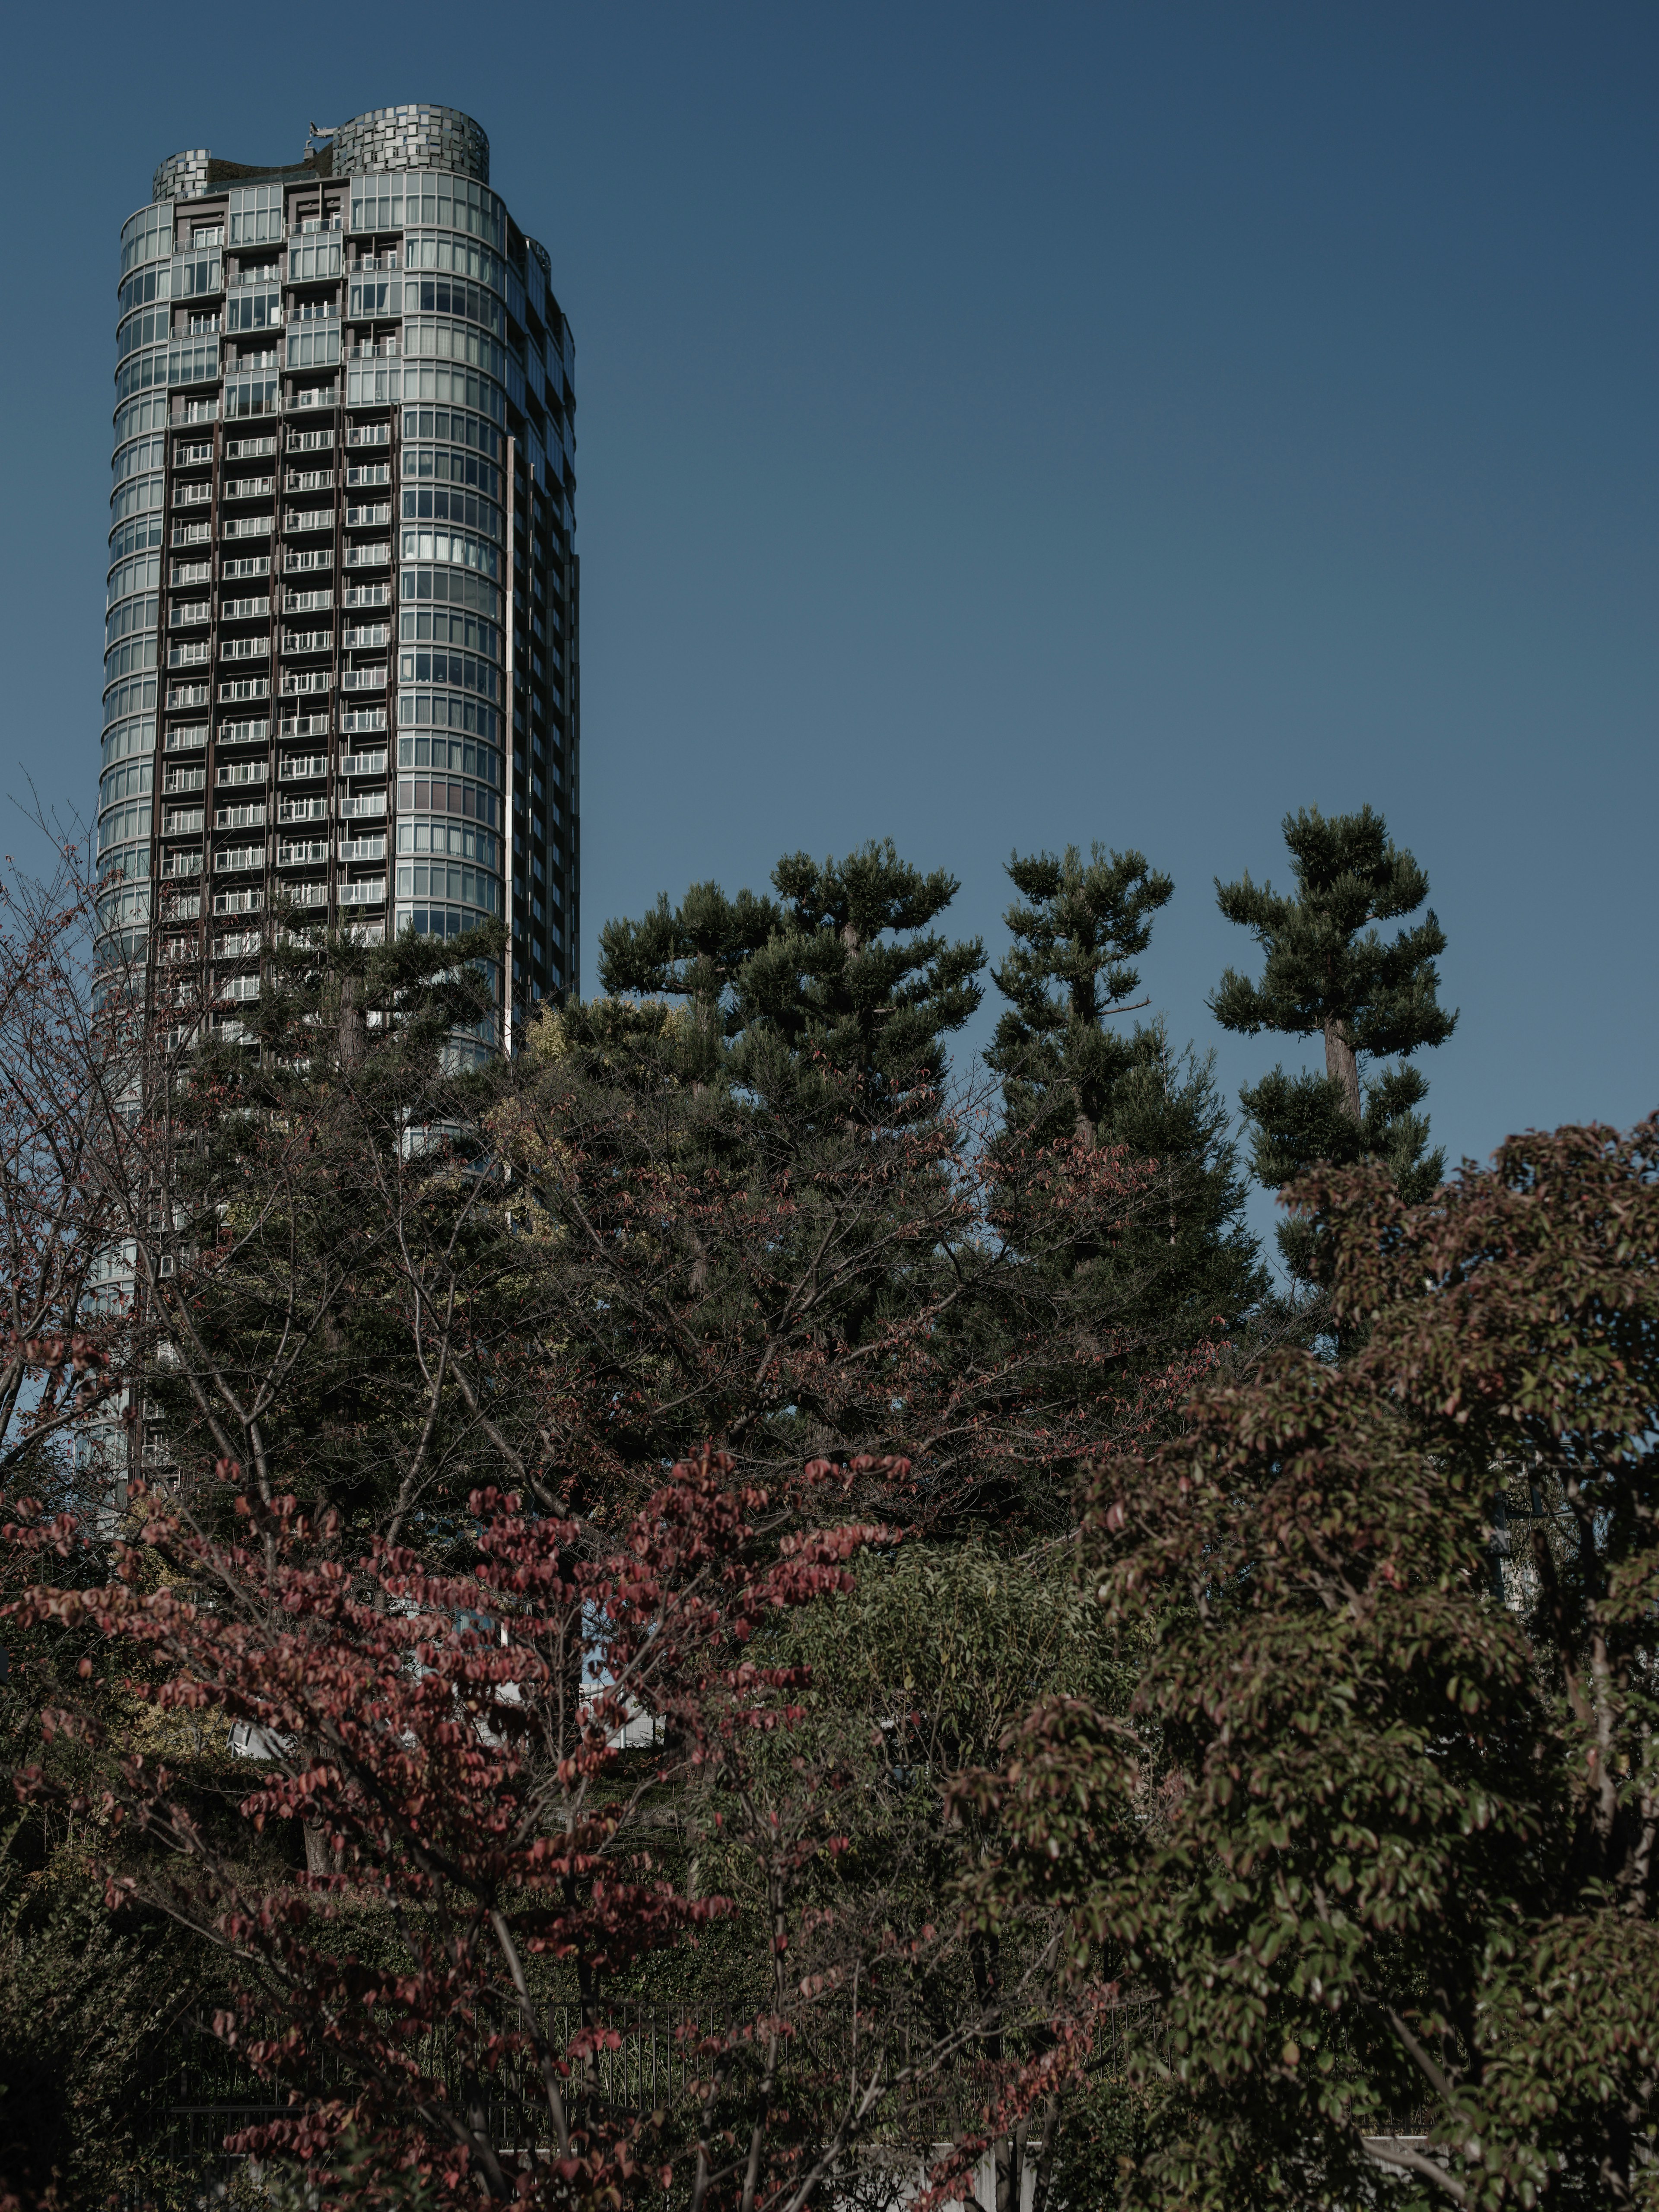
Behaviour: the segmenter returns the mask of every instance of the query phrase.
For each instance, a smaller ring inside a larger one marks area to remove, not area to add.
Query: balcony
[[[212,655],[210,641],[203,640],[172,646],[168,649],[167,665],[171,670],[208,664]]]
[[[327,775],[328,762],[326,754],[283,756],[280,760],[278,773],[281,781],[312,781]]]
[[[163,790],[165,794],[203,792],[205,786],[205,768],[186,768],[175,766],[167,768],[164,772]]]
[[[348,489],[369,488],[390,484],[391,476],[389,463],[353,465],[347,469],[345,481]]]
[[[169,540],[170,546],[175,550],[209,544],[211,535],[211,525],[206,521],[186,524],[174,524]]]
[[[212,483],[206,482],[191,482],[183,483],[175,483],[173,501],[174,508],[185,508],[211,504]]]
[[[387,647],[389,641],[389,625],[383,623],[356,627],[348,626],[343,633],[342,646],[347,650],[366,650]]]
[[[283,718],[279,725],[279,736],[285,739],[326,736],[331,727],[331,715],[325,712]]]
[[[257,844],[224,848],[216,851],[214,857],[214,872],[221,873],[262,871],[264,866],[266,848],[262,842]]]
[[[342,609],[348,610],[389,607],[391,593],[389,582],[345,586],[342,591],[341,600]]]
[[[178,880],[198,877],[202,872],[203,855],[199,848],[192,851],[170,851],[162,856],[159,874],[163,880]]]
[[[325,865],[331,854],[327,839],[288,842],[279,840],[276,850],[276,865],[279,869],[306,867]]]
[[[217,697],[222,704],[268,699],[270,696],[270,683],[267,678],[252,678],[220,683]]]
[[[279,801],[277,818],[279,825],[326,821],[328,811],[326,797],[320,795],[303,798],[284,798]]]
[[[348,505],[346,511],[346,526],[350,529],[358,529],[389,526],[392,517],[391,505],[388,501],[367,505]]]
[[[344,565],[350,568],[390,567],[391,550],[389,543],[382,543],[348,546],[346,550]]]
[[[334,556],[332,547],[298,550],[290,547],[284,551],[282,572],[286,575],[327,571],[332,569]]]
[[[221,722],[218,732],[221,744],[238,744],[266,741],[269,731],[269,722],[264,719],[250,719],[242,720]]]
[[[210,583],[212,577],[212,564],[210,561],[197,561],[170,563],[169,583],[175,588]]]
[[[341,690],[356,692],[385,690],[387,679],[387,668],[382,666],[343,671],[341,677]]]
[[[213,422],[218,418],[219,401],[214,399],[175,402],[171,419],[175,425],[191,425]]]
[[[384,819],[386,812],[386,794],[383,790],[354,796],[341,796],[337,799],[337,816],[341,820],[378,818]]]
[[[216,787],[242,787],[264,784],[269,778],[269,763],[265,758],[254,760],[220,763],[217,768],[215,780]]]
[[[215,915],[234,915],[252,914],[260,912],[263,902],[263,892],[256,889],[240,889],[220,891],[213,895],[211,910]]]
[[[238,975],[223,979],[216,984],[214,996],[216,1002],[243,1003],[258,1000],[260,988],[259,978],[253,975]]]
[[[221,536],[223,540],[243,540],[258,537],[268,538],[273,532],[273,520],[270,514],[250,514],[239,517],[230,516],[222,518]]]
[[[311,654],[332,652],[333,633],[331,629],[305,631],[284,630],[283,634],[283,650],[284,654]]]
[[[169,837],[202,834],[204,827],[204,809],[199,806],[192,809],[172,809],[166,813],[163,827],[163,835]]]
[[[354,425],[348,432],[347,444],[349,448],[362,448],[389,445],[391,434],[389,424]]]
[[[270,651],[269,634],[259,637],[236,637],[221,638],[220,658],[222,661],[269,659]]]
[[[265,825],[266,810],[263,802],[222,807],[216,809],[214,821],[215,830],[263,829]]]
[[[342,906],[373,906],[385,903],[386,893],[386,878],[341,884],[338,887],[338,903]]]
[[[340,728],[343,734],[366,734],[385,732],[387,727],[386,709],[383,707],[375,708],[362,708],[343,712],[340,718]]]
[[[327,904],[328,886],[323,883],[301,883],[283,886],[283,896],[293,904],[301,907],[322,907]]]
[[[383,749],[376,751],[343,754],[338,763],[338,773],[343,777],[356,777],[374,775],[383,775],[386,772],[388,757],[386,750]]]
[[[320,470],[301,471],[290,468],[284,477],[283,489],[289,494],[331,492],[334,487],[334,471],[331,468]]]
[[[204,724],[177,726],[169,730],[167,738],[167,748],[169,751],[205,748],[208,737],[208,726]],[[170,692],[167,702],[169,706],[178,703],[195,703],[175,699]],[[206,703],[204,697],[199,703]]]
[[[315,671],[285,672],[281,678],[281,694],[286,698],[310,694],[325,694],[331,690],[333,680],[331,672],[319,669]]]
[[[169,629],[176,629],[196,626],[209,622],[211,613],[211,603],[208,600],[184,603],[173,603],[169,611]]]
[[[384,833],[377,835],[368,835],[343,837],[339,841],[337,850],[339,859],[343,862],[362,862],[384,861],[386,855],[386,838]]]
[[[270,603],[268,596],[255,598],[228,599],[222,603],[222,618],[228,621],[269,618]]]
[[[212,441],[187,442],[180,441],[174,444],[173,457],[175,469],[210,465],[215,453]]]
[[[333,594],[331,588],[305,592],[289,591],[284,593],[283,606],[284,614],[290,616],[314,612],[332,611]]]
[[[389,337],[376,342],[360,342],[345,348],[345,357],[349,360],[395,359],[400,356],[400,345],[397,339]]]
[[[331,507],[301,510],[289,509],[285,511],[283,520],[284,535],[303,534],[332,531],[335,520],[335,511]]]
[[[228,480],[223,485],[222,496],[227,500],[245,500],[272,497],[275,491],[275,479],[270,476]]]

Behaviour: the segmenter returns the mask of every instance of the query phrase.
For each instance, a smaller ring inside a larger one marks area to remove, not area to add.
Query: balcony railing
[[[353,425],[349,430],[346,442],[349,448],[362,448],[389,445],[391,434],[389,424]]]
[[[266,849],[264,842],[253,845],[225,848],[216,851],[214,857],[214,872],[244,872],[264,869]]]
[[[355,529],[388,526],[392,515],[389,501],[366,505],[348,505],[346,511],[346,527]]]
[[[343,734],[363,734],[384,732],[387,727],[386,710],[384,707],[376,708],[362,708],[343,712],[340,718],[340,728]]]
[[[344,565],[349,568],[390,566],[391,552],[389,543],[381,542],[346,547]]]
[[[283,571],[285,575],[327,571],[332,568],[334,557],[332,547],[297,550],[291,547],[284,550]]]
[[[215,915],[246,915],[260,912],[263,902],[263,892],[257,889],[225,890],[213,895],[211,910]]]
[[[167,665],[171,670],[208,664],[211,657],[210,644],[207,640],[171,646],[168,650]]]
[[[270,497],[275,494],[275,479],[270,477],[258,477],[228,480],[222,487],[222,497],[228,500],[239,500]]]
[[[327,817],[327,801],[325,796],[320,795],[300,799],[286,798],[279,800],[277,818],[279,825],[325,821]]]
[[[306,738],[325,736],[331,728],[331,720],[330,714],[324,712],[283,718],[279,725],[279,734],[283,738]]]
[[[284,534],[307,533],[333,530],[336,511],[331,507],[302,510],[289,509],[284,512],[283,524]]]
[[[386,894],[386,878],[344,883],[338,886],[338,902],[341,906],[373,906],[385,903]]]
[[[328,841],[324,839],[296,842],[277,842],[276,863],[279,869],[302,867],[323,865],[328,860],[330,849]]]
[[[196,626],[208,623],[211,614],[211,603],[208,599],[196,602],[173,603],[169,611],[169,629],[176,629]]]
[[[199,482],[175,483],[172,505],[177,509],[210,504],[212,496],[211,483]]]
[[[171,533],[170,544],[175,550],[210,543],[211,535],[211,525],[204,521],[188,524],[175,524]]]
[[[337,816],[340,820],[377,818],[384,819],[386,812],[386,794],[383,790],[354,796],[339,796],[337,799]]]
[[[365,691],[386,689],[388,670],[384,666],[343,671],[341,678],[341,687],[343,691]]]
[[[270,679],[264,678],[253,678],[220,683],[217,696],[222,703],[266,699],[270,695]]]
[[[343,610],[348,610],[388,607],[390,603],[391,589],[389,583],[347,586],[342,590],[341,603]]]
[[[265,826],[266,810],[263,802],[247,805],[220,807],[215,810],[214,824],[216,830],[262,829]]]
[[[388,757],[386,750],[383,749],[374,751],[342,755],[338,763],[338,773],[343,776],[354,777],[374,775],[383,775],[386,772]]]
[[[332,672],[319,670],[306,672],[290,672],[283,674],[281,679],[281,693],[285,697],[328,692],[332,687]]]
[[[310,781],[326,776],[329,763],[325,754],[284,756],[280,761],[278,773],[281,781]]]
[[[262,759],[219,763],[215,779],[216,787],[242,787],[264,784],[269,778],[269,762]]]
[[[268,659],[270,653],[270,641],[268,635],[259,637],[236,637],[221,638],[220,656],[222,661]]]

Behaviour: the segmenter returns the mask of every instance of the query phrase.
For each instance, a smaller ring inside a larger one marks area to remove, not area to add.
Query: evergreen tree
[[[1357,814],[1326,817],[1315,807],[1286,816],[1283,827],[1297,889],[1290,896],[1243,878],[1216,890],[1222,914],[1252,932],[1267,957],[1259,983],[1229,968],[1209,1003],[1222,1026],[1250,1036],[1267,1030],[1322,1039],[1327,1072],[1289,1075],[1281,1065],[1239,1096],[1254,1127],[1252,1167],[1263,1184],[1279,1188],[1321,1160],[1344,1166],[1370,1157],[1385,1162],[1407,1202],[1417,1203],[1441,1182],[1444,1152],[1429,1150],[1425,1079],[1405,1063],[1418,1050],[1445,1042],[1458,1018],[1438,1005],[1437,960],[1447,940],[1432,910],[1386,941],[1374,925],[1416,914],[1428,896],[1428,878],[1410,854],[1391,842],[1382,817],[1366,805]],[[1311,1267],[1311,1224],[1297,1220],[1280,1228],[1279,1244],[1294,1272],[1306,1276]],[[1362,1063],[1393,1056],[1401,1063],[1366,1078]]]
[[[1004,1079],[1005,1127],[996,1147],[1011,1178],[1027,1176],[1042,1146],[1062,1143],[1121,1152],[1130,1171],[1144,1177],[1138,1202],[1109,1228],[1054,1237],[1052,1224],[1032,1215],[1025,1234],[1046,1245],[1043,1271],[1066,1277],[1065,1299],[1093,1349],[1078,1384],[1091,1391],[1131,1389],[1139,1371],[1164,1366],[1233,1329],[1267,1289],[1256,1243],[1243,1221],[1243,1191],[1211,1061],[1171,1052],[1163,1021],[1136,1024],[1127,1037],[1108,1026],[1140,984],[1136,961],[1150,943],[1152,915],[1168,902],[1173,885],[1138,853],[1106,853],[1095,844],[1086,862],[1077,849],[1012,859],[1006,872],[1024,897],[1004,917],[1015,941],[994,977],[1008,1006],[1000,1018],[987,1063]]]
[[[1136,852],[1104,854],[1097,842],[1086,865],[1074,846],[1063,854],[1012,858],[1006,872],[1027,903],[1012,905],[1003,917],[1015,942],[993,978],[1009,1007],[1000,1018],[988,1064],[1004,1079],[1005,1103],[1010,1124],[1055,1133],[1062,1125],[1073,1127],[1081,1141],[1092,1142],[1119,1085],[1137,1060],[1135,1046],[1104,1025],[1139,987],[1139,971],[1130,964],[1150,944],[1152,916],[1170,897],[1174,884]]]
[[[745,963],[765,945],[781,923],[781,912],[773,900],[744,889],[731,898],[714,882],[693,883],[678,908],[671,908],[665,893],[641,920],[612,919],[600,931],[599,978],[606,993],[647,1000],[683,999],[690,1002],[693,1027],[684,1041],[699,1080],[710,1080],[720,1064],[725,1045],[738,1024],[732,1006],[731,991]]]
[[[928,927],[951,902],[960,884],[944,869],[926,875],[899,859],[890,840],[870,842],[842,862],[817,862],[803,851],[783,858],[771,878],[784,903],[782,925],[744,964],[736,981],[736,1024],[742,1032],[734,1073],[764,1097],[786,1083],[798,1096],[816,1081],[811,1063],[820,1055],[840,1097],[848,1079],[862,1087],[868,1113],[891,1115],[894,1099],[911,1091],[935,1088],[945,1073],[945,1038],[967,1023],[981,1002],[984,949],[980,939],[951,942]]]

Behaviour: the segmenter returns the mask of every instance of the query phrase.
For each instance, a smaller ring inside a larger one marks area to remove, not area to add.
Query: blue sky
[[[842,853],[873,835],[963,879],[953,919],[999,949],[1008,853],[1076,841],[1139,847],[1176,879],[1145,975],[1176,1037],[1216,1044],[1229,1092],[1277,1056],[1270,1043],[1220,1037],[1203,1004],[1220,969],[1250,949],[1214,912],[1212,877],[1283,875],[1278,821],[1291,807],[1377,805],[1431,872],[1459,1031],[1425,1062],[1437,1138],[1479,1156],[1510,1129],[1589,1116],[1627,1122],[1659,1103],[1654,971],[1656,92],[1659,17],[1650,5],[639,7],[439,9],[416,3],[298,22],[222,9],[198,24],[91,7],[20,12],[9,28],[15,336],[3,354],[11,525],[3,538],[4,792],[84,806],[94,788],[117,233],[162,154],[191,144],[248,162],[296,159],[308,124],[414,98],[463,106],[491,134],[494,182],[548,250],[578,346],[578,540],[583,561],[585,985],[600,922],[702,877],[758,884],[783,850]],[[0,847],[27,857],[32,833],[15,811]]]

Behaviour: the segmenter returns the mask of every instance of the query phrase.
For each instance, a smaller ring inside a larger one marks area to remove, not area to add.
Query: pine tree
[[[773,900],[744,889],[731,898],[713,881],[692,884],[678,908],[671,908],[666,894],[660,894],[654,908],[641,920],[613,919],[601,929],[599,976],[606,993],[646,1000],[683,999],[690,1002],[693,1030],[687,1042],[698,1079],[711,1080],[720,1065],[725,1046],[739,1024],[732,1006],[731,991],[745,963],[768,942],[781,923],[781,911]]]
[[[1005,1126],[997,1149],[1021,1173],[1044,1146],[1069,1140],[1085,1149],[1115,1148],[1146,1177],[1142,1200],[1109,1234],[1048,1241],[1044,1268],[1070,1277],[1068,1301],[1091,1328],[1096,1346],[1115,1342],[1120,1355],[1091,1369],[1086,1387],[1122,1389],[1142,1366],[1160,1366],[1235,1328],[1267,1288],[1255,1241],[1243,1221],[1243,1191],[1211,1060],[1171,1051],[1164,1023],[1137,1024],[1127,1037],[1107,1026],[1140,984],[1135,962],[1150,943],[1152,917],[1167,902],[1174,886],[1139,853],[1106,853],[1095,844],[1086,862],[1077,849],[1011,860],[1006,872],[1024,898],[1004,916],[1015,941],[993,977],[1008,1003],[986,1060],[1003,1079]]]
[[[942,869],[926,875],[899,859],[891,840],[872,841],[842,861],[816,862],[803,851],[783,858],[771,878],[784,903],[782,926],[744,964],[737,977],[735,1018],[742,1034],[734,1073],[764,1097],[785,1083],[799,1096],[817,1083],[812,1063],[821,1058],[832,1086],[860,1085],[869,1112],[889,1115],[899,1095],[936,1089],[945,1070],[945,1038],[969,1021],[983,997],[977,977],[986,961],[981,940],[951,941],[929,928],[960,888],[957,879]]]
[[[1288,1074],[1281,1065],[1239,1096],[1254,1127],[1252,1167],[1260,1182],[1279,1188],[1321,1160],[1344,1166],[1368,1158],[1385,1162],[1407,1202],[1418,1203],[1443,1180],[1444,1152],[1429,1150],[1425,1079],[1404,1063],[1419,1050],[1446,1041],[1458,1018],[1439,1006],[1437,960],[1447,940],[1433,912],[1385,941],[1374,925],[1416,914],[1428,896],[1428,877],[1411,854],[1391,842],[1383,817],[1367,805],[1357,814],[1326,817],[1315,807],[1286,816],[1283,826],[1296,886],[1295,896],[1282,896],[1249,878],[1216,887],[1221,912],[1254,934],[1267,957],[1260,983],[1228,969],[1209,1003],[1222,1026],[1250,1036],[1265,1030],[1322,1039],[1327,1072]],[[1280,1229],[1279,1243],[1293,1271],[1305,1275],[1311,1263],[1309,1224],[1297,1220]],[[1366,1079],[1362,1063],[1394,1056],[1401,1063]]]

